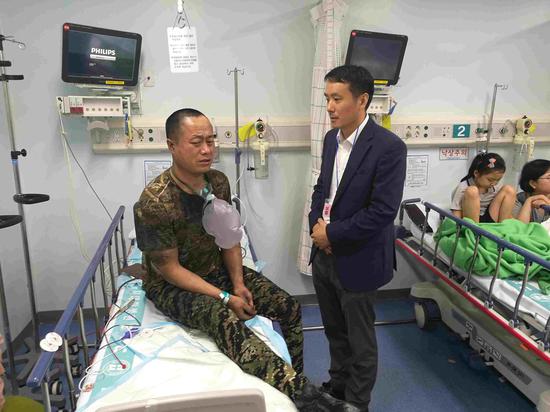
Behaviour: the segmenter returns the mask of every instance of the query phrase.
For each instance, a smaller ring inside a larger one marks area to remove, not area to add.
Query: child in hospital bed
[[[505,163],[501,156],[495,153],[489,153],[481,152],[473,159],[467,174],[453,191],[451,198],[451,209],[453,214],[460,218],[469,218],[478,223],[495,223],[511,218],[516,198],[515,189],[509,185],[502,185],[501,181],[506,169]]]
[[[514,216],[519,220],[525,223],[534,222],[541,223],[550,219],[550,213],[541,208],[542,205],[550,205],[550,161],[543,159],[536,159],[525,164],[522,170],[519,182],[519,186],[523,191],[517,194],[514,210]]]

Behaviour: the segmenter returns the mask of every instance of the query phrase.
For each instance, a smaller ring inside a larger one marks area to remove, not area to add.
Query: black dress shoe
[[[336,399],[345,400],[345,389],[342,387],[333,385],[330,380],[329,382],[323,382],[320,388],[320,390],[324,392],[329,394]]]
[[[318,388],[310,383],[306,383],[302,389],[302,390],[297,392],[295,397],[294,402],[297,408],[301,412],[314,411],[314,407],[321,394]]]
[[[294,402],[297,408],[301,412],[361,412],[358,408],[353,405],[341,400],[335,398],[329,394],[320,390],[309,382],[296,395]]]
[[[319,411],[323,411],[326,410],[332,412],[362,412],[359,408],[354,405],[343,400],[338,399],[327,393],[323,391],[320,401],[318,401]]]

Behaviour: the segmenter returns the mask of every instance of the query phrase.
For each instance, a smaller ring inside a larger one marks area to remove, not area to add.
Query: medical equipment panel
[[[59,111],[63,114],[71,114],[80,115],[84,117],[124,117],[123,104],[123,97],[112,96],[57,96],[56,100]]]

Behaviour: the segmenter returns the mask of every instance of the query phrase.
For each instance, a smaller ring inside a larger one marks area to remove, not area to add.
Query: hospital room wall
[[[154,71],[156,86],[143,89],[143,113],[150,118],[162,120],[175,109],[187,106],[196,107],[210,116],[232,118],[234,111],[233,79],[225,72],[235,67],[244,68],[246,74],[240,77],[240,115],[245,116],[267,115],[308,117],[314,41],[308,11],[315,2],[271,1],[225,1],[185,2],[187,15],[197,30],[199,43],[200,73],[174,75],[169,72],[165,29],[173,23],[176,10],[176,1],[139,2],[122,0],[115,3],[104,1],[95,2],[50,0],[40,3],[25,0],[16,2],[3,2],[0,12],[0,29],[28,45],[24,52],[10,43],[5,44],[6,56],[14,65],[8,72],[26,75],[24,81],[10,83],[18,147],[25,147],[30,154],[19,161],[23,191],[48,193],[52,199],[47,203],[26,207],[28,235],[39,311],[64,309],[86,266],[69,213],[69,189],[55,105],[55,96],[87,94],[86,90],[78,89],[61,81],[61,25],[67,22],[138,32],[143,36],[142,69]],[[293,153],[271,153],[270,158],[270,178],[258,183],[247,177],[242,183],[243,193],[251,192],[250,222],[251,232],[259,257],[269,263],[265,271],[278,284],[296,294],[312,293],[311,280],[297,273],[296,260],[306,183],[305,175],[310,163],[308,151],[304,150]],[[92,150],[84,119],[64,117],[65,127],[74,152],[111,213],[121,204],[126,206],[126,233],[133,227],[132,207],[144,186],[143,160],[169,159],[169,154],[113,155],[95,155]],[[17,335],[30,320],[20,233],[18,228],[9,228],[0,232],[0,258],[8,292],[8,303],[12,332]],[[75,188],[74,199],[87,254],[92,255],[110,220],[91,192],[77,166],[73,163]],[[6,195],[0,200],[0,214],[18,213],[11,197],[14,192],[13,176],[8,158],[10,149],[4,114],[2,110],[0,148],[4,161],[0,162],[0,191]],[[234,182],[235,172],[231,154],[223,153],[219,167]],[[291,47],[300,38],[300,48]],[[294,212],[288,205],[296,203]]]
[[[175,1],[140,2],[120,0],[115,3],[100,0],[95,2],[50,0],[39,3],[23,0],[2,5],[0,24],[3,33],[10,34],[27,43],[25,52],[7,44],[5,56],[14,63],[8,72],[25,74],[25,81],[10,83],[18,145],[31,153],[20,161],[23,191],[50,193],[50,202],[25,208],[39,311],[63,309],[85,266],[69,214],[69,192],[54,100],[54,96],[85,93],[60,81],[61,25],[65,21],[138,32],[144,37],[142,69],[154,71],[156,86],[143,89],[143,115],[160,119],[181,106],[194,106],[217,118],[233,116],[233,83],[225,71],[236,66],[246,69],[240,80],[240,112],[243,117],[264,114],[274,117],[308,117],[314,40],[308,11],[317,1],[206,1],[184,2],[191,24],[198,29],[200,73],[173,75],[169,70],[165,34],[175,15]],[[542,39],[550,37],[549,6],[540,0],[521,7],[515,3],[490,0],[481,4],[471,1],[461,3],[462,11],[457,12],[455,1],[440,1],[427,10],[423,1],[350,1],[343,29],[343,50],[351,27],[407,34],[410,38],[400,83],[393,93],[399,102],[395,116],[454,118],[462,116],[480,118],[488,112],[493,82],[510,82],[510,89],[498,97],[497,113],[516,117],[525,113],[535,117],[547,115],[550,99],[547,91],[550,54],[536,51],[546,47]],[[241,189],[255,209],[249,212],[249,230],[259,258],[267,262],[265,274],[294,295],[313,293],[310,279],[297,273],[296,264],[297,248],[310,164],[308,151],[270,153],[270,178],[266,181],[254,180],[249,174]],[[126,229],[133,227],[131,207],[143,186],[143,160],[168,159],[168,154],[132,155],[93,155],[83,119],[63,118],[72,147],[101,197],[112,213],[120,203],[126,206]],[[9,291],[8,300],[13,331],[17,334],[30,319],[19,228],[0,231],[0,259]],[[92,254],[109,221],[73,163],[76,192],[74,198],[88,254]],[[414,148],[409,153],[430,155],[429,192],[438,194],[436,201],[447,200],[449,188],[465,171],[466,162],[439,163],[436,149]],[[6,194],[0,203],[1,214],[17,213],[11,198],[14,188],[10,162],[0,162],[0,191]],[[235,175],[231,154],[223,154],[220,167],[234,182]],[[6,127],[0,129],[0,151],[6,159],[9,148]],[[413,279],[399,273],[396,288],[411,283]],[[417,192],[406,190],[406,197]]]

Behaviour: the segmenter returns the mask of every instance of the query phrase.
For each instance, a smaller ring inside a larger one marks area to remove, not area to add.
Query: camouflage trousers
[[[247,327],[234,313],[219,300],[205,295],[188,292],[164,281],[161,287],[157,284],[147,290],[147,297],[167,316],[189,327],[203,331],[213,339],[221,351],[239,366],[243,371],[259,378],[294,399],[296,392],[301,390],[307,381],[303,374],[303,337],[300,305],[295,299],[264,276],[244,266],[243,269],[244,283],[253,295],[254,304],[258,314],[279,323],[292,359],[292,367],[278,356]],[[226,273],[206,276],[205,280],[223,290],[232,292],[232,284]]]

